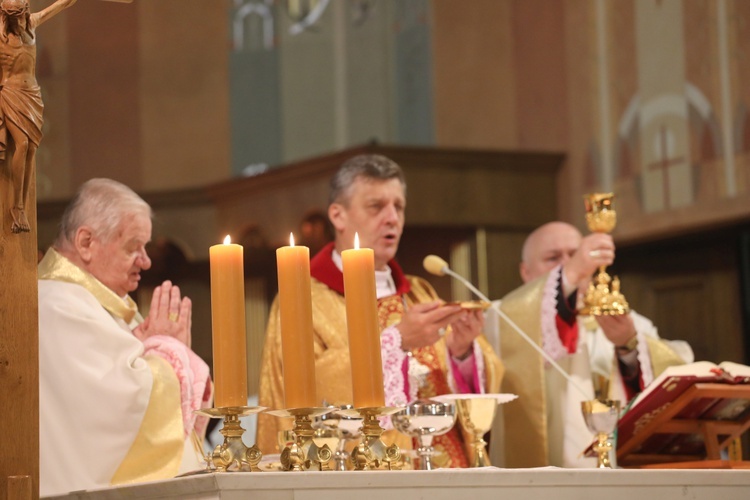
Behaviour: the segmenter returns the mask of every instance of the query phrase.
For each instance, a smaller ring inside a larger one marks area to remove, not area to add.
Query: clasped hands
[[[416,304],[407,309],[400,323],[396,325],[401,335],[403,351],[408,351],[434,344],[443,336],[446,328],[450,325],[452,332],[444,340],[452,357],[463,358],[470,352],[473,342],[482,332],[484,325],[484,316],[481,310],[464,310],[460,306],[444,304],[441,300],[427,303]]]
[[[192,309],[192,301],[187,297],[181,297],[179,288],[167,280],[161,285],[156,287],[153,292],[150,311],[144,322],[133,330],[135,336],[142,341],[151,336],[160,335],[173,337],[190,347],[191,343]]]

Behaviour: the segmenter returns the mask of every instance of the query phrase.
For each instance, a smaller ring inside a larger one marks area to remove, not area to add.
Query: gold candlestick
[[[374,470],[378,469],[395,470],[400,469],[401,451],[395,443],[388,447],[380,438],[384,430],[380,425],[378,418],[390,415],[401,411],[404,407],[368,407],[346,410],[341,410],[337,412],[349,418],[363,417],[360,443],[353,450],[350,457],[355,470]]]
[[[212,418],[224,418],[223,428],[219,431],[224,437],[224,442],[216,447],[211,454],[206,456],[207,465],[206,472],[260,472],[258,465],[262,458],[262,453],[255,444],[250,449],[242,442],[242,436],[245,432],[240,423],[239,418],[264,411],[266,407],[253,407],[240,406],[236,407],[221,407],[196,410],[195,413]]]
[[[294,436],[294,441],[282,450],[280,459],[283,471],[300,471],[315,470],[320,471],[331,470],[329,464],[334,453],[326,443],[321,447],[314,442],[316,432],[312,425],[311,418],[321,416],[333,411],[335,407],[315,407],[313,408],[301,408],[287,409],[268,411],[269,414],[282,418],[294,417],[294,423],[292,431]]]
[[[584,306],[579,313],[587,315],[620,315],[629,313],[629,304],[620,291],[620,282],[618,277],[612,279],[606,271],[606,266],[601,266],[594,279],[589,285],[583,300]],[[613,230],[616,224],[616,212],[613,206],[614,193],[594,193],[583,195],[586,209],[586,221],[589,228],[592,232],[609,233]]]

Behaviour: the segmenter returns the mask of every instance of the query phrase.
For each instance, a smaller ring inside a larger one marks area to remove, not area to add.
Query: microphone
[[[445,260],[435,255],[427,255],[423,261],[423,265],[426,270],[430,273],[437,276],[444,276],[448,270],[450,271],[448,264]]]
[[[451,270],[447,262],[438,256],[434,255],[429,255],[424,258],[423,263],[425,270],[431,274],[438,276],[444,276],[447,274],[461,282],[478,297],[482,300],[490,303],[493,311],[506,322],[533,348],[552,366],[574,387],[583,395],[585,400],[589,400],[591,398],[564,369],[547,353],[535,342],[512,320],[500,309],[498,304],[491,301],[469,281],[460,275]]]
[[[431,274],[439,276],[449,275],[461,282],[478,297],[487,302],[491,302],[469,281],[460,275],[451,270],[447,262],[438,256],[434,255],[429,255],[424,258],[423,263],[424,268]]]

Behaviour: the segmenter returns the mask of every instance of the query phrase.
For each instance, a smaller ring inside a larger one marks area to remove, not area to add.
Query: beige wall
[[[750,8],[740,0],[705,2],[634,0],[476,0],[469,2],[432,0],[429,18],[432,41],[432,83],[435,139],[438,146],[555,151],[566,153],[567,163],[558,176],[558,216],[582,226],[581,194],[594,190],[615,190],[622,215],[616,234],[624,241],[636,241],[744,219],[750,215],[750,93],[750,48],[746,25],[750,25]],[[86,178],[109,175],[145,192],[212,184],[230,177],[229,16],[233,2],[217,1],[208,9],[203,0],[160,0],[127,4],[108,2],[80,3],[39,29],[38,73],[46,101],[45,137],[39,152],[39,199],[65,198]],[[289,20],[279,15],[276,32],[280,76],[281,159],[286,162],[345,147],[376,137],[387,142],[395,136],[394,31],[398,30],[393,0],[376,0],[364,25],[354,26],[349,3],[333,2],[314,29],[296,36],[288,34]],[[680,117],[668,117],[669,109],[658,102],[666,96],[688,108]],[[672,205],[660,200],[663,172],[669,170]],[[659,170],[654,164],[668,157],[683,157],[683,166]],[[664,125],[675,138],[676,150],[657,144]],[[659,71],[675,75],[667,89],[647,83],[664,81]],[[669,26],[663,30],[651,21],[666,12]],[[661,51],[667,41],[680,50]]]
[[[68,197],[79,184],[95,175],[112,177],[142,191],[202,185],[229,177],[228,58],[227,10],[221,1],[209,8],[201,0],[160,0],[127,4],[108,2],[80,2],[39,29],[38,77],[45,99],[45,137],[39,152],[40,200]]]
[[[748,83],[750,46],[745,35],[750,13],[746,2],[735,0],[695,2],[681,0],[579,1],[512,0],[460,2],[433,0],[433,29],[435,108],[437,144],[450,146],[552,150],[567,153],[568,163],[559,176],[558,217],[583,225],[581,194],[595,190],[615,190],[622,217],[616,233],[621,241],[637,241],[701,229],[716,224],[747,219],[750,214],[749,156]],[[667,175],[658,163],[671,160]]]

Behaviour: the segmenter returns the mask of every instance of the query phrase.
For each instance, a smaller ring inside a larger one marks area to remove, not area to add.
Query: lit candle
[[[280,325],[282,340],[283,373],[286,408],[308,408],[318,406],[316,396],[315,361],[314,357],[309,248],[304,246],[295,246],[293,237],[290,233],[290,245],[276,249],[279,295]]]
[[[215,407],[247,406],[246,330],[245,315],[243,257],[243,246],[231,243],[228,235],[223,244],[211,246],[209,250],[210,263],[214,381],[215,389]]]
[[[354,404],[354,408],[379,407],[384,406],[384,392],[382,368],[379,324],[378,319],[373,250],[366,248],[360,249],[358,234],[355,234],[354,249],[346,250],[342,252],[346,309],[352,377]]]

